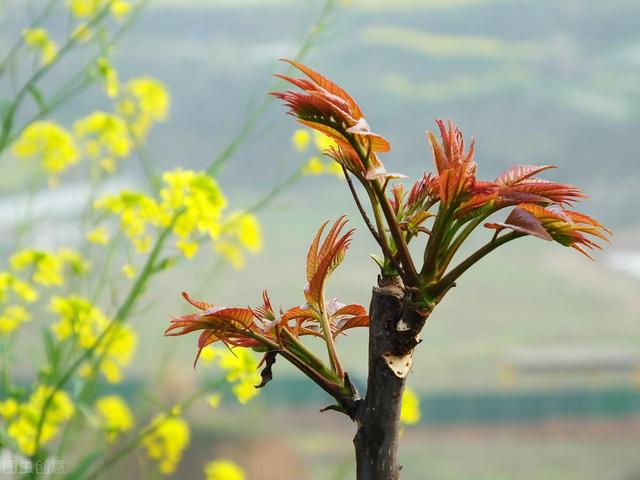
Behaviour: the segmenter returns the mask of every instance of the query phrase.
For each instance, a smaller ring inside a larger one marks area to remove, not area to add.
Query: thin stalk
[[[8,132],[8,137],[4,142],[0,142],[0,152],[9,145],[24,131],[27,126],[51,113],[66,102],[71,98],[77,95],[93,83],[93,79],[86,77],[86,71],[88,67],[95,63],[95,60],[106,53],[108,49],[116,43],[119,39],[131,26],[149,0],[141,0],[109,41],[105,42],[98,50],[53,96],[52,100],[32,118],[14,132]],[[55,60],[47,65],[51,67],[58,61],[61,50]],[[4,126],[1,134],[5,135]],[[75,85],[74,86],[74,82],[79,82]],[[94,19],[100,14],[99,12]]]
[[[416,287],[422,283],[416,270],[410,253],[403,234],[385,192],[386,180],[384,183],[378,179],[369,182],[374,193],[378,200],[379,207],[381,208],[397,250],[402,265],[407,286]],[[350,136],[348,140],[365,166],[370,165],[369,153],[364,151],[362,145]],[[375,153],[370,154],[375,156]]]
[[[221,171],[237,148],[243,143],[253,130],[257,122],[265,112],[273,100],[271,96],[265,96],[261,102],[254,109],[228,145],[218,155],[207,170],[208,175],[215,176]],[[317,38],[323,30],[336,4],[336,0],[327,0],[324,5],[317,19],[309,30],[305,39],[299,48],[294,58],[298,61],[302,60],[312,47]]]
[[[21,34],[20,36],[13,45],[8,52],[6,56],[0,63],[0,75],[4,72],[7,67],[7,65],[13,58],[24,44],[24,40]],[[41,12],[30,24],[27,28],[31,29],[41,24],[50,14],[57,2],[57,0],[49,0],[45,7]]]
[[[300,348],[303,352],[302,357],[309,356],[318,367],[318,369],[311,367],[305,360],[305,358],[300,358],[298,353],[289,349],[283,349],[281,345],[256,332],[250,331],[245,333],[279,354],[302,372],[324,390],[339,401],[343,386],[343,378],[335,378],[334,373],[330,371],[325,367],[323,362],[319,359],[311,352],[299,341],[294,336],[296,348]],[[283,329],[282,333],[290,338],[290,333]],[[340,381],[340,386],[335,383]]]
[[[326,344],[332,370],[340,380],[344,378],[344,372],[337,350],[328,317],[325,310],[326,304],[324,288],[321,290],[318,306],[320,317],[320,322],[322,329],[324,339]]]
[[[161,187],[161,183],[159,178],[147,156],[146,151],[136,135],[133,131],[131,123],[128,117],[124,116],[121,116],[126,126],[127,131],[133,145],[137,157],[145,173],[147,179],[152,190],[156,196],[159,195]]]
[[[442,262],[437,267],[442,271],[446,270],[456,253],[464,242],[475,229],[489,216],[495,212],[489,212],[489,213],[482,215],[468,223],[461,233],[456,237],[454,239],[447,251],[446,255]]]
[[[510,241],[527,235],[519,232],[510,232],[500,237],[495,237],[489,242],[468,257],[449,272],[428,291],[436,298],[448,290],[459,277],[467,270],[478,261],[492,251]]]
[[[436,265],[437,261],[436,254],[442,241],[444,230],[449,221],[450,213],[447,208],[440,204],[435,221],[432,227],[431,234],[424,252],[424,261],[421,273],[421,277],[431,276],[435,274]]]
[[[287,329],[282,329],[280,333],[286,337],[288,342],[292,345],[288,347],[299,355],[303,357],[307,364],[311,365],[325,376],[330,373],[332,377],[334,372],[330,372],[320,358],[315,355],[309,348]],[[339,376],[338,379],[342,379]]]
[[[0,344],[2,355],[2,364],[1,368],[2,372],[2,383],[4,392],[9,392],[10,386],[11,385],[9,373],[10,358],[9,353],[9,343],[11,340],[11,336],[10,334],[0,340]]]
[[[170,409],[165,411],[162,420],[152,423],[139,431],[137,435],[133,437],[128,441],[115,453],[107,458],[94,470],[85,477],[85,480],[92,480],[99,477],[101,474],[125,458],[136,449],[145,438],[152,434],[161,426],[164,421],[175,416],[176,406],[178,410],[186,411],[191,407],[193,403],[208,391],[215,389],[225,384],[225,380],[221,379],[212,385],[208,385],[199,389],[186,399]]]
[[[388,199],[383,190],[379,181],[373,183],[374,190],[380,202],[381,207],[386,219],[400,257],[403,265],[408,286],[417,287],[421,282],[420,278],[415,268],[413,261],[403,234]]]
[[[85,361],[89,359],[106,338],[114,326],[124,321],[135,304],[136,300],[146,285],[149,278],[152,274],[155,263],[171,231],[172,227],[179,215],[177,213],[173,218],[171,224],[162,231],[156,242],[139,275],[130,290],[127,296],[117,311],[113,319],[98,337],[93,345],[82,353],[61,376],[53,386],[52,390],[45,400],[40,414],[38,420],[34,442],[34,452],[33,459],[38,455],[42,431],[48,410],[56,393],[70,380],[72,376]],[[30,478],[34,478],[35,472]]]
[[[12,129],[14,117],[24,98],[39,80],[45,75],[77,44],[77,40],[73,37],[68,39],[58,52],[54,60],[44,65],[30,77],[18,92],[11,103],[4,117],[2,124],[2,130],[0,133],[0,152],[6,147]],[[102,8],[87,24],[87,28],[91,28],[102,20],[109,13],[111,1],[109,4]]]

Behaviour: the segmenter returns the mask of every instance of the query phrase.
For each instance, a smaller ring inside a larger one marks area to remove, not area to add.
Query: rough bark
[[[397,456],[400,419],[401,401],[405,380],[394,373],[385,360],[385,355],[403,356],[411,353],[418,342],[417,335],[424,325],[427,315],[417,310],[411,301],[411,295],[406,290],[400,279],[396,278],[379,279],[379,287],[374,287],[369,312],[370,319],[367,392],[365,398],[360,404],[355,415],[358,428],[354,441],[356,456],[357,480],[396,480],[400,478],[400,467]]]

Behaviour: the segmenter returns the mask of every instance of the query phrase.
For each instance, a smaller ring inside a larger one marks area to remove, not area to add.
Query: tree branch
[[[366,225],[374,238],[379,245],[385,255],[391,263],[394,269],[401,275],[403,274],[401,267],[395,258],[395,255],[391,251],[388,244],[383,239],[371,222],[359,198],[349,174],[349,173],[343,165],[342,169],[354,200],[361,215]],[[381,232],[384,236],[385,232]]]
[[[512,240],[527,235],[523,233],[514,231],[506,234],[501,237],[494,238],[482,247],[477,250],[440,279],[434,286],[429,288],[429,293],[437,298],[447,291],[462,274],[478,261],[492,251],[502,245]]]

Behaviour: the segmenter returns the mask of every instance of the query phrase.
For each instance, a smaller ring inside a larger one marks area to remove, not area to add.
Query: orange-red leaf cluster
[[[305,290],[306,304],[291,308],[276,315],[267,292],[263,292],[263,304],[254,308],[228,308],[194,300],[184,292],[183,297],[200,311],[172,319],[170,326],[165,330],[165,335],[172,336],[182,335],[196,331],[202,331],[198,343],[196,362],[203,348],[215,342],[219,341],[231,346],[256,348],[269,351],[289,348],[292,340],[307,335],[322,337],[320,317],[323,313],[327,317],[333,338],[349,329],[368,326],[368,316],[364,307],[356,304],[344,305],[334,299],[328,302],[324,300],[324,288],[329,275],[341,262],[349,246],[353,230],[340,234],[347,220],[343,215],[333,224],[322,241],[322,235],[327,223],[320,228],[309,249],[307,259],[307,279],[309,283]]]
[[[294,61],[285,59],[285,61],[305,74],[309,79],[295,78],[278,73],[276,76],[290,83],[302,91],[288,90],[271,94],[283,100],[290,113],[298,118],[298,122],[320,132],[336,141],[337,146],[328,149],[325,153],[358,177],[370,179],[391,177],[398,178],[399,174],[388,174],[375,153],[380,152],[389,152],[390,143],[383,137],[372,132],[361,109],[349,94],[337,85],[308,67]]]

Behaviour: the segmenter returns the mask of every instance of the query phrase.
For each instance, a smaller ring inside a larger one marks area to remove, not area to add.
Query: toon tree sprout
[[[262,382],[256,387],[263,387],[272,377],[272,367],[278,355],[290,362],[336,400],[336,404],[326,408],[342,412],[358,424],[354,440],[358,480],[396,480],[401,473],[397,458],[401,401],[407,375],[411,372],[413,351],[428,317],[462,274],[493,250],[520,237],[532,236],[571,247],[589,257],[589,251],[599,247],[594,240],[607,240],[611,232],[589,216],[570,209],[571,205],[585,196],[578,187],[542,179],[536,176],[554,166],[516,165],[491,181],[477,180],[473,140],[466,149],[462,133],[453,122],[436,121],[441,139],[431,132],[427,134],[437,172],[425,174],[408,188],[392,181],[405,176],[388,172],[377,155],[390,151],[389,141],[371,131],[359,106],[342,88],[306,66],[286,60],[308,77],[299,79],[277,74],[298,89],[275,92],[300,123],[329,137],[335,142],[323,152],[342,167],[348,186],[366,226],[380,247],[381,256],[373,255],[381,271],[373,291],[369,311],[357,304],[344,304],[325,298],[325,283],[344,258],[354,230],[343,232],[347,219],[341,216],[327,231],[325,222],[310,245],[306,261],[307,284],[304,290],[304,303],[285,311],[276,312],[266,291],[259,308],[229,308],[185,298],[200,311],[173,319],[165,335],[181,335],[199,330],[198,353],[210,343],[222,342],[233,348],[249,348],[263,353]],[[363,398],[349,379],[336,348],[336,339],[348,329],[369,328],[367,391]],[[457,258],[462,243],[482,224],[490,234],[487,242],[464,259]],[[306,348],[303,337],[316,337],[326,344],[328,363]],[[411,255],[408,245],[421,237],[427,240],[421,255]],[[490,216],[505,209],[511,209],[503,222],[486,222]],[[357,179],[368,202],[368,208],[363,204],[352,178]]]

